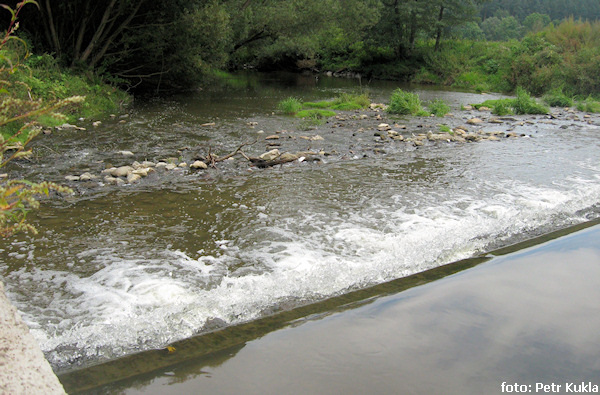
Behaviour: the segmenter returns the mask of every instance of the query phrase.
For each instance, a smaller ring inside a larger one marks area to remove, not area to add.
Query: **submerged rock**
[[[190,165],[190,168],[195,169],[208,169],[208,165],[205,162],[197,160]]]

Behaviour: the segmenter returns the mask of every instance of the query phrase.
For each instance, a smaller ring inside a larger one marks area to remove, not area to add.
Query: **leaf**
[[[9,6],[4,4],[0,4],[0,7],[7,9],[12,15],[13,20],[14,19],[16,15],[14,10],[10,7]]]

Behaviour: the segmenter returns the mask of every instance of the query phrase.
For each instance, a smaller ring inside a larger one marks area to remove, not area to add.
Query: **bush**
[[[449,113],[450,112],[450,108],[444,101],[439,99],[435,99],[429,106],[429,108],[430,112],[438,117],[442,117]]]
[[[600,101],[595,100],[593,97],[589,96],[584,100],[582,101],[577,104],[577,107],[580,111],[592,113],[600,113]]]
[[[515,100],[514,98],[513,108],[516,114],[547,114],[549,111],[549,109],[543,105],[539,103],[532,97],[522,88],[518,87],[516,92],[517,96]]]
[[[495,115],[502,116],[509,115],[513,114],[510,103],[504,100],[499,100],[493,107],[491,112]]]
[[[285,114],[289,115],[293,115],[297,113],[301,110],[303,106],[301,101],[296,98],[290,97],[280,102],[279,102],[277,106],[278,110]]]
[[[569,107],[573,106],[574,100],[570,97],[564,94],[562,88],[554,89],[545,95],[543,97],[544,102],[548,105],[552,107]]]
[[[422,106],[420,99],[418,95],[414,93],[404,91],[401,89],[396,89],[391,96],[389,105],[387,111],[392,114],[407,115],[417,115],[418,113],[423,111]]]

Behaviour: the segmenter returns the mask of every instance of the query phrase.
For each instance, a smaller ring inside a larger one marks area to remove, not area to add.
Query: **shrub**
[[[392,114],[409,115],[415,115],[421,111],[423,111],[422,106],[420,99],[418,95],[414,93],[404,91],[401,89],[396,89],[391,96],[389,105],[387,111]]]
[[[429,106],[429,108],[430,112],[438,117],[442,117],[449,113],[450,112],[450,108],[444,101],[439,99],[435,99]]]
[[[277,105],[278,110],[285,114],[289,115],[293,115],[297,113],[301,110],[303,106],[301,101],[296,98],[290,97],[278,103],[278,107]]]
[[[516,92],[517,96],[515,100],[514,98],[513,108],[516,114],[547,114],[549,111],[549,109],[543,105],[539,103],[532,97],[522,88],[518,87]]]
[[[577,107],[580,111],[592,113],[600,113],[600,101],[595,100],[592,96],[588,96],[584,101],[578,102]]]
[[[510,103],[505,100],[499,100],[493,107],[492,112],[494,115],[503,116],[513,114],[513,112],[511,108]]]
[[[570,97],[564,94],[562,88],[557,88],[550,91],[550,92],[543,96],[543,99],[546,104],[552,107],[570,107],[574,105],[574,100]]]

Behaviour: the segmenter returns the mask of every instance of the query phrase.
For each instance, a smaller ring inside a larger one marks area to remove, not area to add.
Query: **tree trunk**
[[[444,6],[442,5],[441,5],[438,19],[438,23],[436,35],[435,49],[434,47],[435,52],[439,52],[441,39],[442,35],[442,23],[444,10]]]

